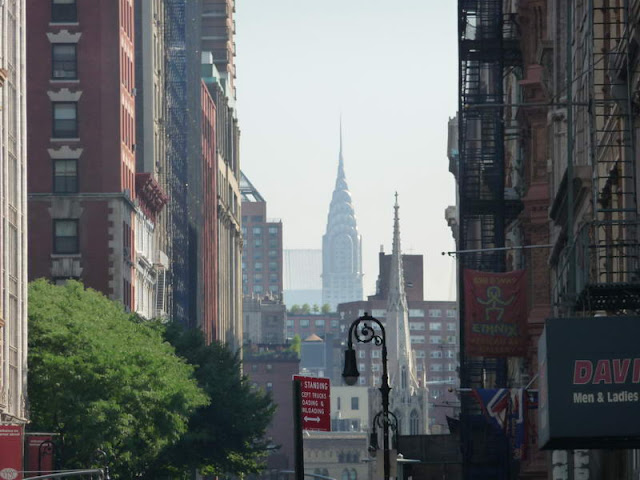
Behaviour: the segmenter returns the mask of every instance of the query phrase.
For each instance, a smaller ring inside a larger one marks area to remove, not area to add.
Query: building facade
[[[26,101],[26,5],[24,0],[9,0],[0,4],[0,173],[0,311],[0,422],[11,424],[24,424],[27,418],[27,193],[26,164],[27,160]]]
[[[130,311],[136,310],[136,218],[141,207],[137,200],[136,171],[134,8],[132,0],[94,2],[83,0],[72,2],[42,2],[31,0],[27,2],[27,65],[29,69],[28,112],[32,131],[38,133],[29,136],[29,220],[30,278],[47,277],[59,282],[73,277],[121,302]],[[162,203],[146,205],[154,215],[153,207],[162,209]]]
[[[308,304],[308,305],[322,305],[322,249],[284,249],[283,276],[283,291],[285,303],[290,306]]]
[[[267,458],[265,476],[271,479],[270,473],[276,473],[275,477],[278,478],[277,471],[294,469],[294,450],[292,429],[283,427],[290,424],[293,413],[293,393],[292,380],[293,376],[299,373],[299,358],[297,353],[289,350],[289,346],[284,344],[271,344],[267,345],[253,344],[246,347],[243,360],[244,372],[249,378],[254,386],[271,393],[274,403],[278,406],[267,432],[267,437],[273,447],[279,447],[271,452]]]
[[[242,172],[240,186],[242,198],[242,230],[244,242],[242,256],[242,275],[243,295],[248,296],[259,296],[268,295],[274,298],[282,298],[283,286],[283,274],[282,221],[267,218],[267,202]]]
[[[326,230],[322,245],[322,303],[329,305],[332,311],[336,310],[338,304],[346,302],[359,300],[363,299],[362,244],[362,238],[358,232],[353,204],[346,180],[342,146],[342,130],[340,136],[340,144],[338,174],[330,205]]]

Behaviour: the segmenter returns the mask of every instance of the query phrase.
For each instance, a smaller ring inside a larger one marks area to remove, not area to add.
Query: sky
[[[446,150],[448,117],[454,117],[457,107],[457,2],[449,0],[242,0],[236,1],[237,103],[241,135],[241,169],[267,201],[267,217],[282,219],[284,249],[321,249],[337,172],[339,145],[339,122],[342,115],[345,171],[363,244],[364,294],[374,294],[380,248],[391,254],[394,192],[398,191],[402,252],[424,255],[426,300],[455,300],[455,259],[440,253],[456,249],[444,215],[445,207],[455,204],[455,182],[449,170]]]

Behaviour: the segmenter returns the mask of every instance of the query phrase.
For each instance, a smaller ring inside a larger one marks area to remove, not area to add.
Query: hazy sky
[[[363,239],[363,262],[365,294],[374,293],[378,267],[376,258],[382,244],[387,253],[391,252],[394,192],[399,193],[402,252],[425,255],[425,296],[432,301],[455,298],[455,261],[440,252],[455,249],[451,234],[443,215],[446,207],[455,203],[455,187],[446,156],[447,121],[457,109],[457,1],[447,0],[237,0],[236,24],[238,109],[241,132],[241,168],[267,201],[267,217],[283,219],[284,248],[321,248],[338,162],[340,113],[343,119],[345,170],[356,213],[358,227]]]

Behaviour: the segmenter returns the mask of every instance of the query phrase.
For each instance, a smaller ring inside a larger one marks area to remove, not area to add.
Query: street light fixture
[[[383,433],[384,469],[384,480],[390,480],[390,460],[389,437],[390,418],[389,407],[389,394],[391,389],[388,382],[387,351],[385,329],[381,322],[377,319],[365,312],[364,315],[353,321],[349,328],[347,349],[345,352],[345,362],[342,376],[347,385],[355,385],[359,376],[355,352],[353,345],[353,339],[361,343],[373,343],[377,346],[382,346],[382,360],[383,372],[381,382],[380,390],[382,398],[382,413],[381,411]],[[380,331],[379,335],[374,327],[377,326]]]
[[[379,448],[378,439],[378,433],[377,428],[384,428],[384,416],[382,410],[374,416],[372,423],[373,429],[370,435],[370,441],[368,449],[371,455],[375,457],[376,452]],[[391,429],[393,433],[393,445],[397,450],[398,446],[398,442],[399,428],[397,416],[392,412],[388,412],[388,425]]]

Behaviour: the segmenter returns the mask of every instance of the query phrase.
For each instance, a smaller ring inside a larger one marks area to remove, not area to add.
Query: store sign
[[[328,378],[308,377],[295,375],[293,379],[300,382],[301,400],[301,410],[302,428],[305,430],[331,431],[330,408],[330,381]]]
[[[527,315],[526,281],[525,270],[502,273],[491,273],[465,269],[464,274],[465,343],[464,348],[467,355],[486,356],[490,357],[521,356],[525,354],[527,349]]]
[[[539,343],[539,446],[546,449],[614,448],[640,448],[640,341],[640,317],[621,316],[615,317],[560,318],[548,319]]]
[[[21,480],[23,477],[23,430],[22,426],[16,425],[0,425],[0,480]]]

